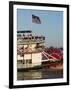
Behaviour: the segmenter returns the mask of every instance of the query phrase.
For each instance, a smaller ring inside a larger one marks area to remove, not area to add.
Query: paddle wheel
[[[46,58],[42,60],[42,64],[45,64],[49,66],[54,66],[54,67],[58,66],[58,65],[63,63],[63,55],[60,51],[59,54],[56,50],[56,52],[54,51],[50,53],[50,52],[43,51],[42,54],[43,58],[44,57]]]

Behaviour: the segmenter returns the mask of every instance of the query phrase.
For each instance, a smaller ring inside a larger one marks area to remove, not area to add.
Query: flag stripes
[[[32,23],[42,24],[41,23],[41,21],[39,17],[34,15],[32,15]]]

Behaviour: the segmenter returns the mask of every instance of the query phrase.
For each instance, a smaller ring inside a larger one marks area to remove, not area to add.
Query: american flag
[[[34,23],[41,24],[41,21],[39,17],[38,16],[32,15],[32,22]]]

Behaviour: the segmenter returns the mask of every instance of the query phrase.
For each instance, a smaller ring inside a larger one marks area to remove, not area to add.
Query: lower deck
[[[33,68],[40,68],[47,67],[45,68],[49,67],[47,68],[52,67],[56,67],[60,65],[64,65],[63,64],[62,60],[54,61],[50,61],[52,60],[46,61],[42,60],[42,62],[40,63],[32,63],[32,60],[25,60],[23,63],[23,60],[20,60],[20,63],[18,60],[17,65],[17,69],[23,69],[30,68],[28,69]]]

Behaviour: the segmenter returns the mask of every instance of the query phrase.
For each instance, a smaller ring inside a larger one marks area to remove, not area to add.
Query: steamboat
[[[27,69],[36,68],[34,69],[38,68],[42,68],[46,67],[50,68],[51,67],[55,67],[60,66],[58,67],[62,66],[63,62],[63,54],[61,50],[59,49],[55,49],[51,48],[49,49],[45,47],[45,37],[43,36],[34,36],[32,33],[32,31],[28,30],[24,31],[17,31],[17,68],[18,70],[23,69]]]

